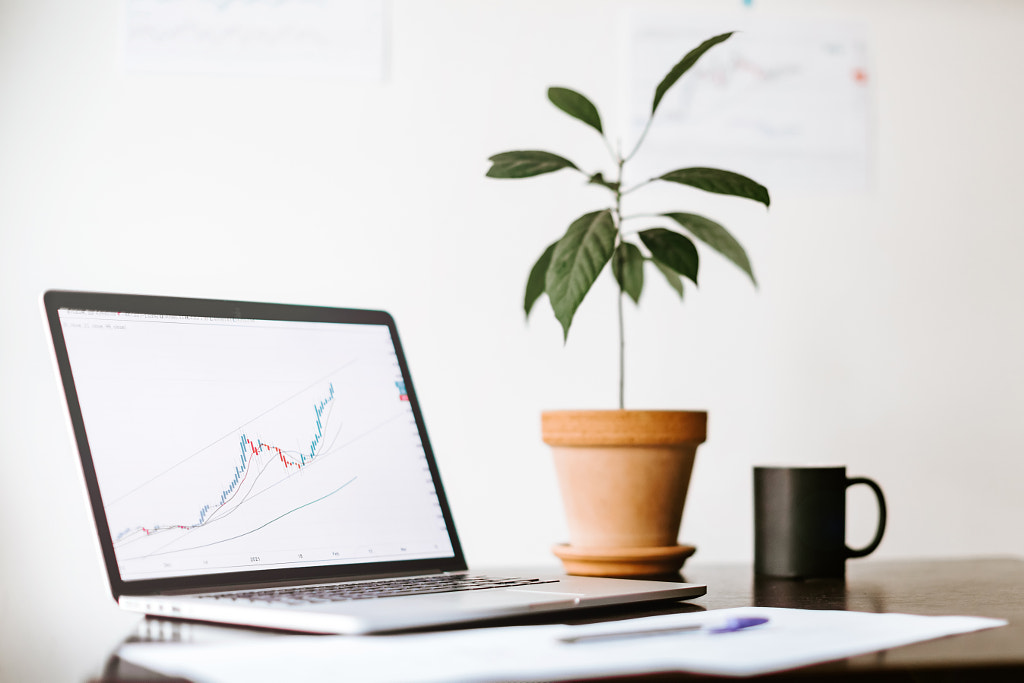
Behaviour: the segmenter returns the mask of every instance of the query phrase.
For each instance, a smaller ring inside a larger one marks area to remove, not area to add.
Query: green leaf
[[[552,261],[546,275],[545,288],[556,317],[562,325],[566,339],[575,312],[601,271],[612,255],[616,234],[616,229],[609,209],[586,214],[573,222],[557,244],[552,255]]]
[[[672,171],[659,177],[663,180],[688,185],[709,192],[751,199],[760,202],[767,207],[771,204],[768,191],[765,187],[745,176],[728,171],[710,168],[688,168]]]
[[[548,98],[554,105],[566,113],[582,121],[603,134],[603,130],[600,116],[596,107],[590,100],[583,95],[570,89],[561,87],[550,87],[548,91]]]
[[[644,258],[639,248],[635,245],[624,241],[617,248],[612,258],[612,267],[613,273],[621,289],[638,305],[644,283],[643,272]]]
[[[657,87],[651,111],[652,116],[668,89],[687,71],[697,62],[700,57],[712,47],[728,39],[733,33],[729,32],[709,39],[690,52],[678,63],[674,66]]]
[[[683,285],[680,275],[673,270],[659,261],[655,258],[650,258],[651,261],[664,276],[670,285],[682,299],[684,293]]]
[[[655,259],[696,284],[699,262],[698,254],[695,246],[690,239],[676,232],[663,228],[653,228],[639,233],[640,239],[649,250]]]
[[[548,246],[531,270],[527,283],[524,301],[524,307],[527,318],[528,317],[534,304],[545,291],[545,278],[552,259],[552,255],[559,241],[557,241]]]
[[[734,237],[721,225],[702,216],[686,213],[667,213],[663,215],[675,221],[697,238],[720,253],[747,273],[755,286],[757,285],[750,262],[744,249]]]
[[[574,163],[560,156],[544,151],[530,150],[528,151],[513,151],[496,154],[488,159],[493,163],[486,175],[493,178],[522,178],[535,176],[556,171],[565,168],[578,169]]]
[[[620,187],[620,183],[606,180],[601,172],[597,172],[588,179],[588,184],[595,184],[603,186],[616,193]]]

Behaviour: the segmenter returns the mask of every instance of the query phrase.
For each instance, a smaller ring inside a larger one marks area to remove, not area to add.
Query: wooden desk
[[[709,593],[697,602],[709,610],[750,605],[812,609],[840,609],[870,612],[899,612],[927,615],[968,615],[1008,619],[1007,627],[916,644],[767,677],[762,680],[789,681],[868,679],[875,681],[1024,681],[1024,560],[1009,558],[926,561],[877,562],[869,560],[847,562],[847,580],[796,581],[776,579],[754,579],[750,567],[701,567],[696,564],[685,574],[688,580],[708,583]]]
[[[768,681],[860,680],[883,681],[1007,681],[1024,682],[1024,560],[1013,558],[974,559],[890,562],[867,560],[849,562],[847,580],[818,580],[800,581],[753,578],[750,565],[702,565],[697,561],[683,571],[685,580],[708,584],[708,595],[697,600],[644,610],[600,610],[572,622],[602,621],[661,613],[749,606],[761,606],[815,609],[841,609],[874,612],[900,612],[929,615],[965,615],[1003,618],[1011,622],[1006,627],[927,642],[759,678]],[[168,680],[125,665],[114,658],[107,666],[103,680],[163,681]],[[186,630],[201,639],[205,630],[220,639],[233,632],[245,638],[245,630],[189,626]],[[146,624],[151,632],[172,631],[181,624],[148,619]],[[644,677],[644,681],[693,680],[701,677],[678,674]]]

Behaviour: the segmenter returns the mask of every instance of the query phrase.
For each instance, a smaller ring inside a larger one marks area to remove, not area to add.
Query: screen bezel
[[[433,571],[461,571],[466,569],[466,563],[427,433],[418,400],[393,317],[386,311],[285,304],[127,294],[51,290],[44,293],[42,298],[58,372],[64,391],[66,405],[110,585],[115,599],[127,594],[139,595],[197,590],[219,590],[263,584],[341,580],[378,574],[409,574]],[[453,551],[451,558],[360,563],[314,567],[253,570],[126,581],[120,575],[73,376],[59,315],[60,309],[216,318],[385,325],[389,330]]]

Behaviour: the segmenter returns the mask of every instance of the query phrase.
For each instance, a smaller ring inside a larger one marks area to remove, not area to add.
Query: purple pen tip
[[[714,628],[708,630],[712,633],[725,633],[737,631],[763,624],[769,622],[768,618],[760,617],[735,617],[727,620],[724,625]]]

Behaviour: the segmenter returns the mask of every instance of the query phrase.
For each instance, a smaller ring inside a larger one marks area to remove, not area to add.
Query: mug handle
[[[847,546],[845,548],[847,558],[857,558],[867,556],[877,548],[881,541],[885,530],[887,518],[887,512],[885,500],[883,493],[879,485],[871,479],[864,477],[855,477],[846,479],[846,488],[858,484],[866,484],[874,491],[879,505],[879,519],[876,533],[869,545],[861,549],[852,549]]]

